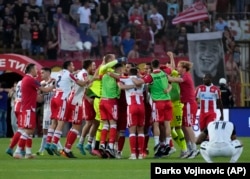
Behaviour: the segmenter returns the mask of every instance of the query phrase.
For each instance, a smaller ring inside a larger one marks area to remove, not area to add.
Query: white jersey
[[[136,104],[142,104],[143,102],[143,95],[144,85],[143,85],[139,88],[126,89],[125,92],[126,100],[128,105],[131,105],[131,99],[132,99],[131,97],[133,96],[135,98]],[[132,85],[134,84],[132,80],[132,78],[137,78],[137,76],[130,76],[127,78],[123,78],[119,80],[124,83],[126,85]]]
[[[75,76],[68,71],[69,70],[63,69],[58,75],[56,82],[56,89],[57,91],[61,91],[63,92],[62,99],[64,99],[68,98],[69,94],[70,94],[73,83],[77,81],[78,80],[74,77]]]
[[[76,84],[74,84],[72,88],[71,94],[73,95],[72,104],[75,105],[78,103],[80,105],[82,105],[83,99],[85,92],[86,89],[85,86],[80,86]],[[88,72],[84,69],[83,69],[77,73],[76,78],[82,81],[85,81],[88,77]]]
[[[209,137],[209,142],[214,143],[227,142],[231,142],[231,136],[234,130],[234,126],[232,122],[228,121],[214,121],[209,123],[207,128]]]
[[[43,91],[44,102],[44,106],[45,108],[50,107],[50,103],[52,98],[55,94],[55,92],[53,91],[45,93]],[[55,79],[50,79],[47,81],[44,80],[39,84],[44,85],[45,88],[53,86],[55,82]]]

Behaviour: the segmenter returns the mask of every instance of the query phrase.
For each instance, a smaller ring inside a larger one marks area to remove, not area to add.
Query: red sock
[[[77,137],[78,133],[78,132],[73,129],[74,130],[71,129],[68,133],[66,141],[65,148],[70,149],[72,148],[72,146],[74,143]]]
[[[61,131],[55,131],[54,135],[53,136],[52,143],[57,144],[61,137],[62,133]]]
[[[28,138],[28,137],[26,134],[22,134],[20,138],[18,143],[18,147],[23,150],[25,148],[26,142]]]
[[[131,154],[136,154],[136,138],[135,134],[130,134],[129,136],[130,148]]]
[[[32,137],[28,137],[28,139],[26,141],[26,145],[28,148],[32,148]]]
[[[143,153],[144,141],[144,134],[139,134],[137,138],[138,144],[137,145],[139,154],[142,154]]]
[[[10,146],[8,146],[12,149],[16,146],[21,136],[21,132],[17,131],[14,135],[11,140]]]
[[[102,128],[101,135],[100,144],[105,144],[108,133],[108,129],[104,128],[103,130]]]
[[[113,143],[114,144],[116,137],[117,131],[116,127],[112,127],[111,125],[109,136],[109,143]]]
[[[122,151],[125,143],[125,136],[120,136],[118,140],[118,151]]]

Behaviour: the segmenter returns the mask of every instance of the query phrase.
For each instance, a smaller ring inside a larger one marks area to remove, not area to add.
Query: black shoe
[[[63,150],[62,152],[62,156],[63,155],[68,158],[78,158],[76,157],[75,157],[71,151],[69,152],[65,152],[65,150]]]
[[[101,145],[99,150],[102,158],[109,158],[108,154],[106,153],[106,149]]]
[[[108,146],[106,150],[106,152],[109,156],[111,158],[115,158],[115,151],[116,150],[112,149]]]
[[[161,147],[160,143],[158,144],[154,147],[154,156],[155,158],[159,158],[162,157]]]
[[[160,150],[162,154],[162,155],[167,156],[169,155],[170,148],[171,149],[169,145],[164,145],[166,146],[162,146],[161,145]]]

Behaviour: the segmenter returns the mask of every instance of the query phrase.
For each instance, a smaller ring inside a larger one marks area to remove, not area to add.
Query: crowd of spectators
[[[175,25],[171,22],[179,13],[193,4],[196,0],[88,0],[0,0],[0,30],[2,35],[1,44],[3,53],[8,52],[20,53],[26,55],[33,55],[37,59],[41,58],[54,60],[60,57],[60,51],[58,47],[57,22],[59,18],[64,18],[78,28],[84,33],[93,37],[97,41],[92,46],[90,55],[97,58],[101,57],[105,52],[111,52],[131,58],[149,57],[163,55],[168,50],[173,51],[176,56],[188,56],[187,33],[205,32],[222,30],[224,33],[223,42],[225,46],[225,51],[235,52],[232,46],[236,46],[229,38],[228,30],[225,19],[228,18],[237,18],[242,19],[247,18],[247,14],[239,13],[248,11],[250,0],[221,0],[217,2],[216,13],[220,16],[214,16],[216,21],[210,20],[198,23],[188,23]],[[161,55],[154,49],[160,46],[162,48]],[[206,4],[212,1],[202,0]],[[211,16],[215,12],[210,12]]]

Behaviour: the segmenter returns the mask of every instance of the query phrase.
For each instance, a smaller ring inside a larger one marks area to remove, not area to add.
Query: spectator
[[[100,18],[96,25],[97,29],[99,30],[101,35],[102,49],[105,54],[106,51],[107,43],[109,34],[108,33],[108,25],[107,21],[102,14],[101,16],[100,14]]]
[[[55,42],[51,40],[49,40],[47,46],[47,51],[46,49],[47,55],[47,59],[50,60],[57,60],[58,48],[58,41]]]
[[[241,57],[240,46],[239,45],[235,45],[233,49],[233,58],[239,69],[241,65],[241,59],[240,55]]]
[[[133,7],[133,0],[123,0],[122,5],[122,6],[127,13],[132,5]]]
[[[72,0],[60,0],[59,5],[62,9],[62,13],[65,19],[67,19],[69,22],[69,17],[70,7],[73,3]]]
[[[3,30],[2,36],[3,34],[3,49],[4,53],[6,52],[6,48],[10,46],[11,47],[11,51],[13,54],[15,46],[16,36],[15,22],[14,17],[11,13],[10,9],[7,7],[5,7],[4,12],[3,20],[2,24]]]
[[[63,14],[62,7],[58,6],[60,7],[57,7],[56,13],[53,14],[53,15],[54,26],[57,33],[58,30],[58,23],[59,19],[63,18],[64,19],[67,17]],[[57,34],[56,32],[54,37],[53,35],[53,38],[54,40],[58,38],[57,35]]]
[[[166,0],[158,0],[157,4],[156,2],[156,7],[159,13],[163,16],[164,20],[166,20],[167,14],[168,6],[166,2]]]
[[[19,0],[15,3],[14,7],[13,12],[14,10],[14,18],[15,16],[17,30],[19,30],[19,28],[18,28],[23,22],[23,20],[25,9],[26,8],[24,2],[23,4],[23,0]],[[17,34],[19,34],[18,31]]]
[[[8,98],[8,93],[9,89],[5,88],[5,84],[2,82],[0,82],[0,138],[5,137],[6,137],[7,133],[7,114]]]
[[[217,21],[214,26],[214,31],[224,31],[225,27],[228,26],[227,22],[220,16],[219,16]]]
[[[69,13],[70,17],[69,15],[70,22],[74,25],[77,26],[78,15],[77,13],[78,9],[81,5],[80,0],[75,0],[73,4],[71,4]]]
[[[53,18],[55,13],[56,13],[57,9],[57,7],[53,0],[51,0],[49,4],[47,5],[46,14],[46,19],[48,26],[49,33],[48,35],[54,39],[55,39],[56,36],[55,23]]]
[[[151,24],[154,24],[157,28],[157,30],[155,35],[155,39],[159,44],[162,41],[161,38],[164,34],[164,31],[165,21],[162,15],[158,13],[156,8],[153,8],[152,13],[150,16],[151,22]]]
[[[30,55],[31,49],[31,20],[26,17],[25,17],[22,24],[20,25],[19,30],[19,36],[21,44],[22,50],[22,54],[25,55]]]
[[[135,42],[135,40],[131,38],[131,34],[128,30],[125,35],[125,38],[122,40],[120,48],[121,52],[122,55],[126,57],[127,57],[129,52],[131,51],[134,46]]]
[[[118,18],[117,14],[113,14],[113,15],[109,22],[109,33],[111,36],[112,40],[112,44],[115,49],[117,53],[115,54],[118,54],[121,41],[121,23],[119,21],[119,16]]]
[[[188,52],[188,45],[187,36],[186,29],[185,27],[181,27],[180,30],[179,35],[178,33],[177,38],[174,50],[175,55],[180,56],[186,56]]]
[[[138,14],[143,17],[144,15],[143,9],[139,1],[140,0],[135,0],[134,4],[132,4],[134,5],[130,7],[128,11],[128,14],[127,15],[129,19],[130,17],[133,13],[135,9],[138,9]]]
[[[130,59],[135,59],[139,58],[138,45],[136,44],[135,43],[133,49],[129,51],[127,58]]]
[[[176,25],[173,24],[172,21],[176,16],[174,13],[174,8],[170,8],[170,13],[166,18],[166,27],[165,25],[166,31],[166,37],[167,49],[168,47],[167,51],[170,51],[174,50],[170,48],[174,48],[175,43],[177,34],[177,30]]]
[[[91,22],[96,22],[98,18],[98,7],[99,5],[96,0],[90,0],[89,5],[91,12]]]
[[[167,2],[167,9],[168,7],[167,11],[167,15],[170,15],[170,9],[173,8],[174,10],[174,14],[177,15],[180,11],[179,3],[175,0],[170,0],[170,2]]]
[[[138,50],[141,58],[142,57],[146,57],[150,55],[152,55],[153,49],[151,43],[151,35],[148,27],[146,26],[148,25],[143,24],[140,29],[141,30],[136,30],[139,32],[137,36]]]
[[[31,29],[31,51],[32,55],[36,55],[36,59],[40,58],[41,48],[41,40],[42,42],[41,35],[41,30],[40,30],[38,25],[36,24],[34,24]]]
[[[41,10],[40,10],[39,6],[36,5],[36,0],[30,0],[30,2],[28,5],[27,3],[26,10],[29,12],[31,21],[36,23],[38,19],[39,14]]]
[[[98,10],[99,14],[97,15],[103,15],[106,20],[108,21],[111,16],[112,12],[112,10],[110,2],[107,0],[100,0],[100,2],[98,8],[99,8]]]
[[[94,39],[95,41],[95,43],[92,43],[91,52],[90,50],[90,55],[91,57],[95,57],[96,58],[101,57],[100,50],[100,45],[102,45],[101,37],[101,33],[99,29],[97,29],[96,25],[93,21],[91,24],[91,28],[89,30],[88,28],[87,35],[88,35]]]
[[[231,90],[228,86],[227,84],[227,80],[224,78],[220,78],[219,81],[219,87],[221,92],[221,96],[223,107],[224,108],[229,108],[234,107],[234,101],[233,96]]]
[[[228,59],[225,64],[225,68],[226,76],[229,82],[232,83],[236,83],[240,82],[240,69],[238,67],[237,62],[236,64],[233,58],[233,54],[231,52],[228,57]]]
[[[142,17],[139,13],[139,10],[138,9],[134,9],[133,12],[129,18],[129,22],[130,24],[135,26],[143,24],[144,22],[143,15]]]
[[[77,12],[79,16],[79,19],[78,24],[80,29],[84,35],[85,35],[89,28],[90,28],[91,18],[91,12],[89,7],[89,3],[88,1],[84,1],[83,5],[80,7],[79,7]]]

